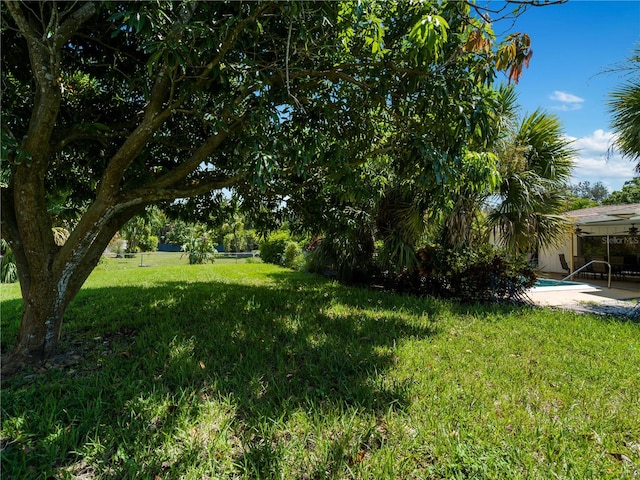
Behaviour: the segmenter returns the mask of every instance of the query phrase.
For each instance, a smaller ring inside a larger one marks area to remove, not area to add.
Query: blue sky
[[[531,38],[533,54],[529,68],[523,70],[523,75],[516,88],[523,115],[540,108],[559,117],[569,138],[575,139],[575,146],[580,149],[573,176],[573,184],[579,181],[602,182],[612,191],[621,189],[624,182],[634,177],[634,163],[618,154],[607,160],[606,152],[611,142],[612,130],[610,126],[611,118],[606,108],[607,94],[621,85],[624,80],[619,73],[601,73],[618,63],[625,62],[631,55],[633,47],[640,42],[640,1],[600,1],[572,0],[564,4],[530,8],[514,22],[498,22],[493,26],[498,36],[514,32],[527,32]],[[489,2],[496,7],[500,2]]]

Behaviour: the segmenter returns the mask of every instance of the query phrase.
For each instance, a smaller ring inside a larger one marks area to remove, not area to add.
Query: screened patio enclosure
[[[564,255],[570,271],[575,271],[585,264],[592,260],[608,261],[612,267],[612,273],[619,277],[640,277],[640,204],[629,204],[627,205],[601,206],[573,211],[566,214],[573,226],[572,231],[567,234],[565,241],[556,247],[539,252],[538,265],[542,271],[557,273],[568,273],[563,267],[560,260],[560,254]]]

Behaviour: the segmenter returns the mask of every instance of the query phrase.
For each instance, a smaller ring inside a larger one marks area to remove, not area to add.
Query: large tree
[[[481,89],[473,102],[471,85],[462,98],[455,90],[429,90],[453,85],[457,75],[459,84],[489,84],[498,67],[516,79],[530,56],[526,36],[511,36],[503,47],[493,48],[487,20],[466,3],[417,2],[413,3],[263,2],[23,2],[9,0],[2,3],[2,232],[15,256],[25,306],[16,347],[2,360],[5,373],[55,353],[66,307],[80,289],[116,231],[151,204],[196,197],[202,208],[224,188],[241,193],[245,203],[268,208],[279,203],[277,196],[328,175],[339,175],[385,151],[388,128],[398,133],[402,146],[421,153],[411,159],[444,171],[446,163],[463,157],[442,154],[429,145],[452,121],[459,132],[475,126],[475,104],[482,105]],[[428,112],[434,131],[429,138],[424,128],[409,136],[401,124]],[[56,244],[54,231],[64,226],[70,233],[63,245]],[[457,42],[448,42],[450,30]],[[464,152],[462,142],[454,150]]]
[[[377,259],[393,270],[417,267],[416,247],[426,228],[441,220],[443,215],[456,209],[457,200],[475,198],[496,185],[498,179],[496,157],[490,151],[490,145],[502,128],[502,95],[494,86],[498,69],[508,71],[509,79],[516,81],[531,55],[528,36],[512,35],[494,52],[492,48],[492,31],[490,25],[468,15],[470,8],[458,2],[442,10],[439,23],[446,26],[446,35],[428,41],[442,44],[435,55],[429,51],[410,52],[407,58],[396,60],[404,63],[403,72],[416,71],[415,63],[433,73],[426,78],[405,77],[388,102],[371,110],[376,141],[372,156],[354,168],[308,182],[289,203],[301,222],[313,233],[322,235],[325,239],[320,245],[320,256],[326,264],[332,264],[343,279],[349,280],[372,259],[374,238],[384,242]],[[421,33],[418,25],[413,28],[414,35],[429,38],[429,33]],[[511,55],[518,59],[507,67]]]

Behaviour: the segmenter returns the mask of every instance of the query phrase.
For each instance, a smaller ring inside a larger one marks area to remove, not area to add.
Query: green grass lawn
[[[273,478],[284,479],[461,479],[640,478],[640,324],[618,319],[522,308],[475,307],[345,287],[331,281],[265,264],[229,261],[199,266],[185,265],[186,259],[153,254],[147,268],[139,268],[140,259],[107,260],[98,267],[66,312],[60,357],[43,368],[6,380],[2,386],[2,479],[80,478],[203,479]],[[15,340],[21,307],[18,285],[2,285],[2,345],[4,350]]]

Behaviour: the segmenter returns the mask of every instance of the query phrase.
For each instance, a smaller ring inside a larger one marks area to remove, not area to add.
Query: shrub
[[[260,244],[260,256],[264,262],[280,265],[284,265],[284,256],[285,250],[290,240],[290,236],[288,232],[284,231],[280,231],[273,234]]]
[[[158,237],[154,235],[150,235],[148,236],[142,237],[139,241],[138,245],[138,249],[142,252],[152,252],[157,250],[159,241]]]
[[[127,242],[126,253],[135,253],[141,251],[148,251],[143,248],[147,248],[153,250],[157,249],[158,238],[154,236],[152,234],[152,227],[143,216],[137,216],[132,219],[123,226],[120,231],[121,235]],[[151,249],[151,243],[155,240],[155,244]],[[152,235],[155,238],[151,239]]]
[[[116,254],[118,256],[122,255],[125,249],[125,240],[120,237],[117,233],[112,239],[109,244],[108,248],[111,252]]]
[[[166,225],[163,229],[164,234],[162,235],[163,239],[163,243],[167,243],[182,244],[186,243],[193,228],[186,223],[182,221],[177,221],[172,224]]]
[[[283,257],[283,262],[285,267],[298,270],[304,265],[305,259],[300,246],[296,242],[290,241],[286,246]]]
[[[535,272],[524,259],[511,256],[491,245],[486,244],[475,248],[469,247],[463,250],[456,251],[444,249],[440,247],[426,247],[418,252],[421,261],[420,268],[420,274],[430,278],[429,284],[442,295],[470,302],[481,302],[526,301],[526,290],[535,283]]]
[[[244,239],[246,243],[246,248],[249,252],[257,249],[259,245],[258,237],[256,231],[252,229],[253,230],[244,230]]]
[[[451,250],[436,246],[425,247],[417,252],[420,264],[417,271],[405,271],[398,273],[384,272],[375,280],[385,287],[400,292],[428,295],[446,298],[450,298],[469,303],[481,302],[479,303],[527,302],[526,290],[535,283],[535,272],[523,258],[515,258],[497,249],[490,244],[474,248],[470,247],[463,250]]]
[[[334,276],[342,282],[356,284],[369,283],[376,269],[373,260],[374,245],[372,237],[362,232],[347,230],[344,235],[330,235],[320,239],[316,238],[312,240],[308,248],[306,268],[311,272]]]
[[[188,255],[189,264],[202,264],[206,262],[213,262],[215,259],[215,251],[216,253],[213,237],[210,232],[199,226],[192,229],[186,241],[182,247],[183,253]]]

